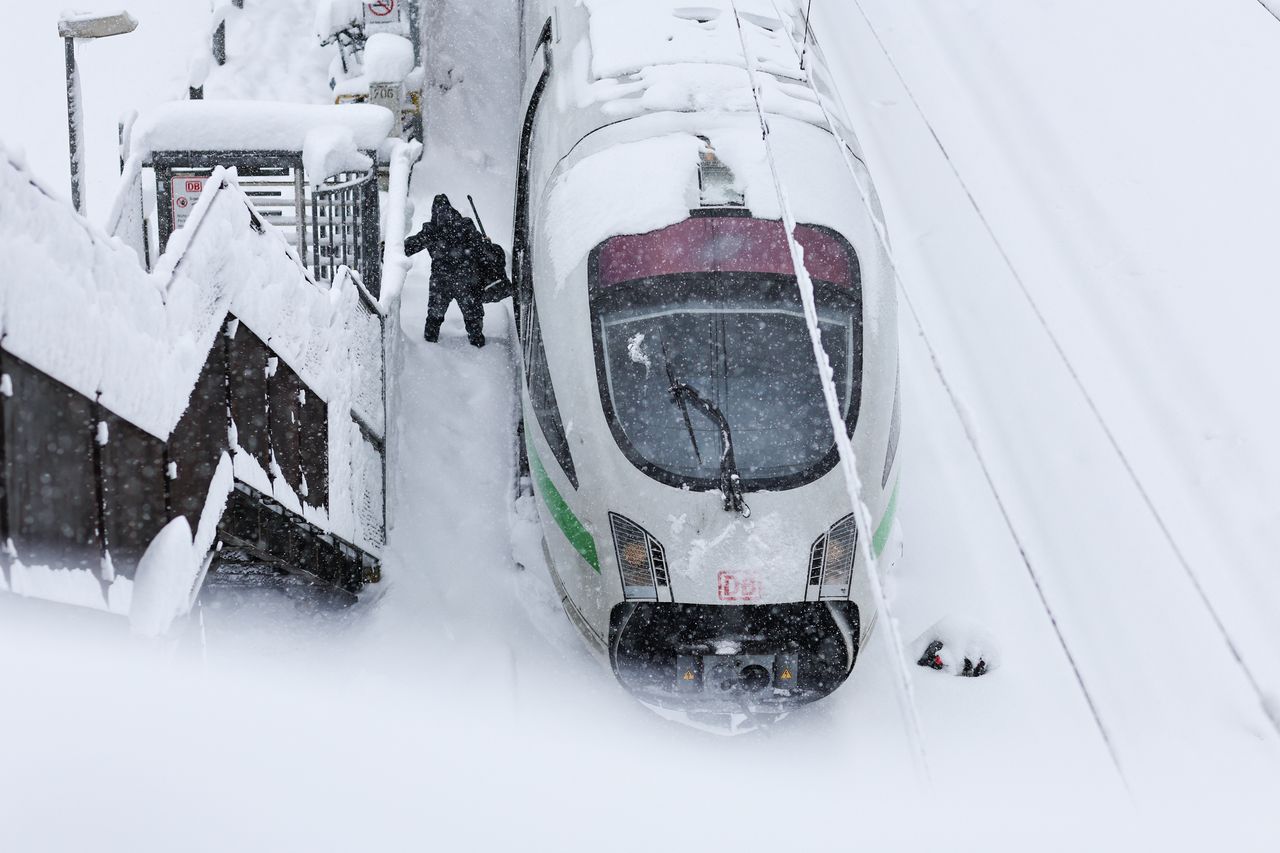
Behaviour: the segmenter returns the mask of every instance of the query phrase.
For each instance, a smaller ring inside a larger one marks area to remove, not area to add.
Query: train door
[[[518,156],[514,221],[512,270],[516,292],[513,302],[518,330],[527,359],[529,352],[527,320],[532,293],[529,225],[530,157],[537,114],[552,69],[551,52],[552,19],[547,18],[537,44],[535,56],[526,76],[526,81],[535,80],[527,101],[522,127]]]

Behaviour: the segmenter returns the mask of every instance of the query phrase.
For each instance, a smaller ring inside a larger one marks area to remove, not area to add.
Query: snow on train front
[[[741,50],[701,64],[685,60],[707,53],[708,34],[737,24],[707,6],[695,20],[682,9],[589,0],[586,4],[527,3],[529,74],[513,256],[523,365],[526,450],[543,525],[547,561],[570,618],[609,661],[622,684],[649,705],[717,721],[775,715],[831,693],[848,675],[875,616],[858,539],[869,536],[872,553],[883,553],[892,535],[898,428],[896,306],[889,265],[861,189],[871,186],[857,150],[842,153],[837,136],[851,140],[832,102],[833,128],[803,75],[822,72],[818,53],[803,72],[782,36],[796,22],[758,16],[742,23],[768,42],[765,108],[778,178],[771,167]],[[859,530],[843,480],[782,217],[783,194],[799,223],[794,233],[814,285],[820,331],[875,529]],[[609,57],[619,29],[644,34],[640,21],[664,25],[658,60],[635,67]]]

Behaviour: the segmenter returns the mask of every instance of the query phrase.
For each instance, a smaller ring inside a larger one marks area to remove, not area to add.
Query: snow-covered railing
[[[304,220],[309,212],[309,241],[303,254],[317,280],[332,281],[341,267],[353,268],[372,281],[377,281],[379,261],[377,254],[379,227],[377,174],[373,169],[360,173],[341,173],[310,187],[309,202],[303,212]]]
[[[345,286],[348,282],[357,289],[360,297],[357,303],[353,322],[357,328],[351,352],[354,372],[352,414],[365,430],[380,440],[385,439],[385,362],[383,352],[383,339],[385,319],[382,309],[374,298],[363,286],[349,268],[343,267],[339,271],[335,286]]]
[[[393,397],[392,377],[398,374],[403,354],[402,348],[405,338],[398,330],[402,292],[411,264],[404,254],[404,243],[411,226],[408,203],[408,198],[413,166],[421,156],[424,147],[417,141],[404,142],[396,140],[387,151],[388,177],[383,226],[383,252],[381,260],[381,279],[376,310],[395,331],[384,335],[383,366],[384,398]],[[389,508],[396,504],[391,491],[394,487],[394,480],[390,477],[386,481],[387,523],[393,523]]]
[[[118,192],[106,222],[107,233],[115,237],[135,251],[139,264],[149,270],[151,258],[147,221],[145,216],[143,174],[141,158],[131,155],[124,163]]]
[[[349,274],[329,284],[315,284],[278,232],[266,226],[236,184],[234,173],[216,169],[187,220],[148,275],[128,247],[94,228],[39,186],[0,149],[0,247],[8,267],[0,285],[0,405],[3,409],[0,584],[17,591],[128,612],[133,573],[149,602],[159,582],[193,594],[215,540],[309,570],[350,589],[375,572],[383,537],[383,418],[377,409],[381,390],[382,315]],[[143,554],[164,527],[165,560],[149,559]],[[362,385],[377,377],[373,395]]]
[[[327,482],[280,473],[282,460],[274,446],[235,456],[237,478],[275,497],[284,507],[351,543],[378,545],[382,534],[370,535],[368,505],[382,502],[381,464],[373,472],[367,464],[370,454],[381,455],[381,447],[370,441],[351,414],[362,383],[373,376],[362,377],[356,365],[370,365],[369,353],[381,349],[381,320],[370,323],[356,282],[347,275],[328,286],[311,282],[277,230],[268,229],[252,217],[252,205],[235,187],[231,174],[218,169],[190,221],[173,239],[178,243],[160,260],[159,272],[175,253],[173,290],[185,270],[216,270],[223,284],[239,284],[229,301],[227,313],[240,321],[266,346],[267,397],[275,403],[271,384],[292,369],[308,398],[318,397],[327,403]],[[248,361],[255,369],[264,354],[260,351]],[[316,486],[327,486],[327,496],[316,496]],[[244,443],[246,428],[241,423],[238,438]],[[366,403],[363,411],[370,412],[375,404]],[[268,405],[269,414],[280,406]]]
[[[397,312],[400,298],[407,275],[411,265],[404,253],[403,247],[410,228],[408,209],[408,191],[412,168],[422,154],[423,146],[418,142],[404,142],[396,141],[388,153],[389,171],[385,221],[383,227],[384,247],[381,270],[382,277],[379,296],[381,308],[384,314]]]

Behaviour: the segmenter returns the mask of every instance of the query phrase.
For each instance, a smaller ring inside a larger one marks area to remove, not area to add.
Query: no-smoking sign
[[[396,9],[396,0],[375,0],[375,2],[367,3],[366,5],[369,13],[376,17],[386,17],[391,15]]]

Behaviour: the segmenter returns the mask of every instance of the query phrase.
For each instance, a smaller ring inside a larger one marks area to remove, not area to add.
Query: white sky
[[[117,175],[117,122],[125,110],[181,96],[185,91],[185,68],[208,29],[210,0],[71,0],[75,10],[113,12],[125,7],[140,23],[132,34],[81,44],[77,52],[83,85],[88,156],[86,192],[90,216],[100,221],[112,201]],[[44,4],[5,0],[6,11],[22,16],[19,24],[5,26],[8,37],[0,55],[0,78],[5,81],[5,111],[0,113],[0,145],[24,152],[31,169],[54,193],[70,198],[63,42],[57,35],[56,23],[62,11],[60,4]],[[309,19],[300,24],[310,29]]]

